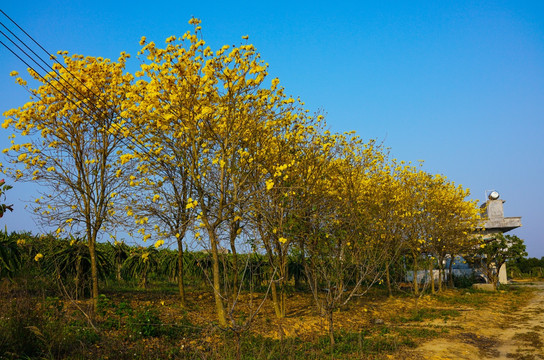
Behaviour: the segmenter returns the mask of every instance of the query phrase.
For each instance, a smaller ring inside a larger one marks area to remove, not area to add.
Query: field
[[[385,290],[378,287],[334,314],[336,344],[331,348],[328,333],[328,324],[317,311],[310,293],[299,291],[288,294],[286,318],[278,319],[269,298],[263,299],[265,292],[241,293],[234,308],[229,329],[221,329],[216,325],[213,295],[206,289],[188,288],[186,309],[179,306],[176,286],[168,282],[152,282],[147,289],[140,289],[128,282],[109,281],[104,283],[97,313],[94,319],[89,318],[91,302],[48,296],[56,290],[38,287],[36,283],[4,280],[1,284],[0,345],[0,359],[26,358],[125,359],[348,359],[368,358],[373,359],[447,359],[513,358],[522,359],[544,358],[542,350],[544,315],[544,288],[540,285],[508,286],[496,292],[482,292],[465,289],[448,289],[439,294],[418,297],[400,292],[390,299]],[[260,306],[260,310],[247,330],[239,327]]]

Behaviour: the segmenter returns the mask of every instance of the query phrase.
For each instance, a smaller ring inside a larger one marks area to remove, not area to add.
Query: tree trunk
[[[418,266],[417,255],[413,255],[414,264],[413,265],[413,270],[414,278],[413,276],[414,293],[416,296],[419,295],[419,291],[418,274]]]
[[[286,295],[284,287],[284,283],[282,286],[281,293],[281,317],[284,318],[286,314]]]
[[[285,300],[286,296],[285,291],[285,282],[286,270],[282,260],[280,260],[279,269],[279,278],[277,283],[275,279],[272,279],[271,290],[272,301],[277,318],[281,318],[285,317]],[[274,266],[275,261],[270,260],[271,266],[271,270],[272,274],[274,273],[272,270]],[[276,259],[280,256],[270,257],[270,259]]]
[[[280,260],[280,264],[279,295],[279,303],[280,317],[283,318],[285,317],[286,309],[286,294],[285,289],[287,281],[288,276],[287,261],[286,257],[281,256]]]
[[[439,275],[439,292],[442,292],[443,290],[443,285],[445,281],[445,277],[444,279],[445,274],[444,261],[444,257],[440,257],[439,255],[438,259]]]
[[[98,276],[96,254],[96,234],[92,234],[88,228],[87,232],[89,249],[91,265],[91,275],[93,307],[93,312],[95,312],[98,306],[98,298],[99,294],[98,287]]]
[[[119,262],[117,262],[116,267],[116,277],[117,281],[120,281],[121,279],[121,274],[122,264],[119,260]]]
[[[389,296],[391,298],[393,297],[392,290],[390,275],[390,262],[387,262],[386,265],[386,282],[388,290]]]
[[[140,282],[140,287],[146,290],[148,281],[147,282],[148,267],[147,262],[144,262],[144,269],[142,273],[142,276]]]
[[[144,289],[148,288],[147,287],[147,270],[146,270],[143,275],[142,278],[141,283],[141,287]]]
[[[78,250],[78,253],[76,261],[76,276],[74,280],[75,282],[75,286],[76,290],[75,293],[75,299],[78,300],[80,292],[79,293],[80,287],[84,287],[81,284],[82,275],[81,261],[81,257],[83,257],[79,253],[80,250]],[[84,297],[84,293],[83,291],[83,295]]]
[[[434,271],[433,273],[434,264],[432,259],[430,259],[429,266],[429,270],[431,285],[431,293],[434,294],[435,294],[435,286]],[[439,278],[441,278],[440,277],[440,273],[439,274]],[[441,279],[439,279],[439,284],[440,282],[440,280]],[[439,286],[440,288],[440,285]]]
[[[219,325],[221,327],[226,328],[227,326],[226,314],[221,293],[220,273],[219,266],[218,245],[216,235],[214,231],[210,230],[209,229],[208,233],[211,245],[212,256],[213,264],[212,262],[213,280],[213,287],[216,309]]]
[[[180,304],[182,308],[186,308],[186,302],[184,284],[184,275],[183,252],[183,247],[182,238],[181,236],[177,238],[178,248],[178,284],[180,299]]]
[[[453,269],[453,264],[455,256],[451,255],[451,257],[449,267],[449,286],[452,288],[454,288]]]
[[[444,270],[442,265],[439,265],[439,276],[438,283],[439,281],[438,291],[441,292],[442,292],[443,288],[444,276]]]
[[[239,285],[238,282],[239,282],[238,277],[238,261],[236,248],[235,243],[236,238],[237,234],[236,233],[238,229],[237,227],[233,227],[232,229],[231,227],[230,239],[230,243],[232,254],[232,262],[233,280],[232,285],[233,283],[233,303],[236,301],[237,291]]]
[[[282,314],[280,305],[280,301],[279,301],[277,292],[276,283],[274,282],[272,282],[271,287],[271,292],[272,300],[276,316],[278,317],[276,318],[282,318]]]

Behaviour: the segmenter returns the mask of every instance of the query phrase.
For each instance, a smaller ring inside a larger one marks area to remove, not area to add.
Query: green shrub
[[[39,330],[45,322],[41,313],[36,311],[37,303],[34,299],[25,297],[12,298],[10,304],[3,312],[0,316],[0,347],[0,357],[12,358],[12,356],[31,357],[40,355],[43,350],[43,342],[39,335]]]
[[[454,285],[456,288],[470,288],[476,281],[474,274],[470,274],[472,275],[464,276],[455,276],[453,277]]]
[[[138,311],[132,316],[127,325],[130,331],[138,336],[145,337],[158,337],[161,333],[161,329],[162,323],[160,319],[156,310],[152,308],[147,308],[142,311]]]

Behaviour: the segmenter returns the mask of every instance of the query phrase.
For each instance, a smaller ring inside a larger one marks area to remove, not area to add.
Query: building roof
[[[521,217],[504,217],[503,205],[505,201],[497,198],[493,199],[489,198],[485,203],[481,205],[482,212],[485,220],[480,228],[483,228],[483,233],[485,234],[501,232],[503,233],[522,226],[521,221]]]

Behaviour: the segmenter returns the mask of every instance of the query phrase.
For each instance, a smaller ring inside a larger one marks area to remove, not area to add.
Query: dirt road
[[[531,284],[518,284],[524,286],[535,288],[534,296],[525,304],[517,310],[503,313],[498,313],[491,310],[466,311],[464,315],[451,322],[449,326],[452,330],[447,338],[436,339],[428,342],[417,348],[408,357],[412,359],[521,359],[525,360],[544,359],[544,283],[535,283]]]

